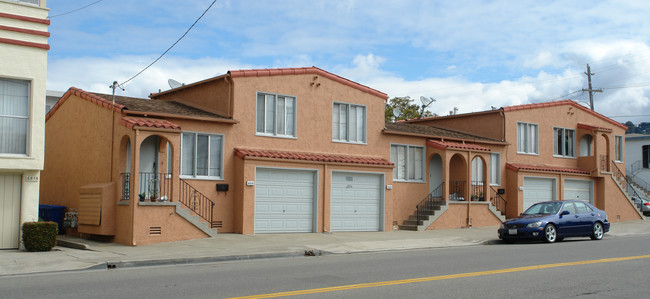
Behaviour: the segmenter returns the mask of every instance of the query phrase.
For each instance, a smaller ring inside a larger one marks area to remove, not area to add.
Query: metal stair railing
[[[425,210],[430,210],[434,207],[433,202],[437,199],[442,199],[442,191],[444,183],[443,182],[424,198],[420,202],[416,207],[416,215],[417,225],[419,225],[420,221],[424,219]]]
[[[621,178],[626,183],[625,190],[632,190],[634,194],[635,194],[637,198],[642,198],[633,187],[630,182],[628,178],[626,176],[618,167],[614,161],[611,161],[612,169],[614,175],[619,182],[621,182]]]
[[[180,179],[181,184],[180,193],[180,198],[179,202],[197,214],[201,218],[205,220],[209,223],[211,228],[215,227],[213,220],[213,209],[215,205],[211,200],[189,184],[189,183],[182,179]]]
[[[493,189],[495,188],[491,186],[490,187],[493,193],[494,191],[495,196],[490,198],[491,203],[495,206],[496,209],[500,211],[505,212],[506,210],[507,201],[503,198],[501,194],[499,194],[497,190]]]

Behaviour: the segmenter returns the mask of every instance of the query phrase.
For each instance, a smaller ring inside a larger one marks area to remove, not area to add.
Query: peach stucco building
[[[265,233],[416,230],[498,225],[506,216],[514,216],[529,204],[528,198],[556,200],[576,198],[592,201],[612,215],[612,221],[641,218],[612,175],[613,161],[616,136],[625,128],[598,114],[585,110],[571,101],[553,102],[542,105],[506,107],[495,111],[387,124],[384,117],[386,94],[314,67],[231,71],[226,74],[151,95],[149,100],[92,93],[71,87],[46,116],[46,157],[42,180],[42,203],[60,204],[78,211],[78,227],[69,233],[110,236],[122,244],[135,245],[207,237],[218,233]],[[563,128],[572,144],[574,151],[553,155],[554,127]],[[522,153],[518,148],[519,127],[531,133]],[[566,119],[549,121],[560,113],[567,113]],[[584,135],[592,136],[582,148]],[[587,155],[576,155],[589,148]]]
[[[0,249],[21,247],[21,225],[26,222],[38,221],[39,183],[40,172],[43,168],[44,152],[44,128],[47,58],[49,33],[48,28],[50,22],[45,0],[0,0]]]

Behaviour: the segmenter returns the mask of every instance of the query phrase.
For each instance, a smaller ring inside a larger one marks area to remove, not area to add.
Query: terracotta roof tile
[[[199,117],[221,119],[226,119],[228,118],[209,112],[186,105],[175,101],[166,101],[120,96],[116,96],[115,101],[121,105],[123,105],[127,113],[130,111],[144,112],[161,113],[175,115]],[[97,96],[107,100],[112,101],[112,95],[108,94],[93,93]]]
[[[526,170],[531,171],[554,172],[570,173],[579,174],[590,174],[590,172],[582,169],[555,166],[539,165],[533,165],[513,163],[507,163],[506,166],[507,168],[515,171]]]
[[[485,151],[489,152],[491,150],[489,149],[478,145],[472,144],[467,144],[455,142],[446,142],[434,140],[428,140],[427,145],[434,148],[442,149],[446,149],[448,148],[453,149],[457,149],[477,151]]]
[[[103,107],[108,109],[112,109],[119,113],[124,107],[124,106],[116,102],[115,104],[108,100],[104,98],[98,96],[94,94],[80,89],[75,87],[70,87],[68,90],[47,114],[46,117],[46,122],[72,94],[76,96]]]
[[[580,128],[590,130],[596,130],[603,131],[612,132],[612,129],[610,128],[601,127],[583,123],[578,123],[578,128]]]
[[[375,157],[366,157],[343,155],[316,153],[307,153],[284,151],[266,150],[235,148],[235,154],[239,157],[243,159],[246,157],[271,158],[277,159],[296,160],[320,162],[340,163],[391,166],[394,164],[386,159]]]
[[[560,100],[562,101],[557,101],[537,103],[518,105],[504,107],[502,108],[505,112],[532,109],[557,106],[564,105],[570,105],[586,112],[604,120],[614,125],[627,130],[626,126],[611,119],[603,115],[581,105],[571,100]]]
[[[357,89],[384,99],[388,98],[387,94],[358,83],[339,76],[328,72],[319,68],[312,66],[313,67],[293,68],[260,69],[240,70],[232,70],[228,72],[232,78],[243,77],[256,77],[269,76],[292,75],[312,74],[322,76],[337,82]]]
[[[169,121],[160,119],[145,118],[123,117],[119,119],[119,123],[131,129],[135,127],[140,127],[155,128],[177,130],[181,130],[180,126]]]

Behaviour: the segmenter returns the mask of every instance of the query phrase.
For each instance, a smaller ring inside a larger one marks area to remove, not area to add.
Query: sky
[[[224,74],[229,70],[314,66],[386,93],[391,97],[411,96],[418,105],[420,95],[437,99],[428,109],[439,115],[446,115],[457,106],[459,114],[513,105],[570,99],[588,107],[589,94],[580,90],[587,88],[586,65],[591,67],[593,89],[603,89],[594,95],[594,106],[596,111],[619,122],[650,123],[650,2],[636,0],[604,1],[516,1],[328,0],[218,0],[185,37],[156,63],[116,91],[118,95],[146,98],[150,93],[169,89],[168,79],[189,83]],[[48,0],[47,4],[51,21],[49,42],[47,90],[65,91],[72,86],[97,93],[110,93],[112,81],[124,82],[141,71],[175,43],[211,4],[214,0],[187,0],[183,1],[151,0],[128,1],[122,0]]]

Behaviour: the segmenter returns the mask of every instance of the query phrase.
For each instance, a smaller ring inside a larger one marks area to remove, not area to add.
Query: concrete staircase
[[[418,211],[416,210],[414,214],[410,215],[408,219],[403,221],[403,224],[399,225],[398,226],[400,230],[409,230],[413,231],[424,230],[440,216],[448,207],[447,202],[441,199],[435,199],[430,201],[420,209],[420,222],[417,216]]]

